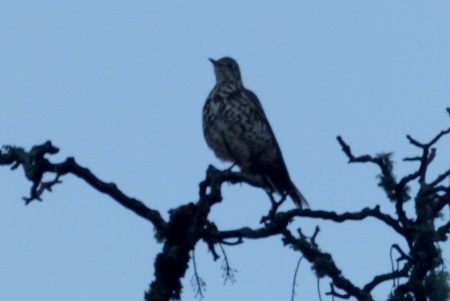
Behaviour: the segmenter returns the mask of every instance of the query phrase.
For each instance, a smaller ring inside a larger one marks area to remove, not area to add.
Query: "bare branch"
[[[291,218],[295,216],[300,216],[304,217],[317,218],[339,222],[362,220],[368,217],[372,217],[377,219],[383,222],[387,225],[391,227],[400,234],[404,235],[404,229],[400,225],[397,220],[393,218],[387,214],[382,213],[378,205],[373,208],[365,208],[358,212],[348,212],[340,214],[333,212],[318,210],[313,210],[305,209],[300,211],[296,210],[293,210],[286,212],[286,218]]]
[[[289,245],[295,250],[299,250],[308,261],[312,263],[314,271],[319,278],[325,277],[326,276],[331,278],[333,285],[346,292],[350,296],[352,296],[361,301],[373,301],[372,296],[367,292],[359,288],[344,276],[340,270],[336,265],[330,253],[322,252],[319,248],[304,237],[296,238],[291,234],[289,230],[285,229],[283,232],[283,242],[288,245]]]
[[[438,186],[437,185],[439,184],[447,178],[450,177],[450,169],[441,174],[433,181],[428,184],[432,187]]]
[[[344,294],[336,292],[335,287],[332,282],[331,284],[330,282],[330,292],[327,292],[326,295],[330,295],[334,297],[337,297],[343,299],[348,299],[352,296],[349,294]]]
[[[430,142],[426,143],[421,143],[411,137],[412,136],[407,135],[407,137],[411,144],[412,144],[421,148],[429,148],[436,143],[445,135],[449,134],[450,132],[450,128],[443,130],[433,138]]]
[[[412,222],[407,217],[403,207],[404,202],[410,199],[408,192],[409,188],[407,184],[418,177],[421,173],[419,171],[405,177],[398,182],[397,182],[393,173],[393,164],[390,158],[391,154],[381,154],[374,157],[367,155],[355,157],[352,153],[350,148],[339,135],[337,139],[343,150],[349,159],[349,163],[363,163],[370,162],[379,166],[381,173],[379,177],[380,181],[378,185],[383,188],[390,200],[395,202],[395,206],[398,217],[399,220],[404,227],[409,228]],[[407,238],[409,243],[411,238]]]
[[[396,250],[400,255],[400,257],[396,260],[398,261],[405,260],[410,261],[414,260],[409,256],[402,250],[398,244],[393,244],[391,247],[392,250]]]
[[[88,169],[81,166],[76,163],[74,158],[67,158],[64,162],[55,164],[49,162],[45,157],[46,154],[55,154],[60,150],[49,141],[43,144],[35,146],[27,153],[24,149],[9,146],[4,147],[0,155],[0,163],[5,164],[11,164],[16,163],[22,165],[28,179],[33,182],[30,197],[25,198],[26,204],[36,199],[39,200],[42,194],[45,190],[51,190],[52,186],[60,182],[60,176],[67,174],[72,174],[81,178],[86,182],[99,191],[106,194],[128,209],[152,223],[159,232],[164,232],[168,229],[166,223],[160,215],[158,211],[150,209],[141,202],[136,199],[127,196],[113,183],[106,183],[102,181]],[[42,182],[44,173],[51,173],[55,174],[55,180],[48,182]]]
[[[235,283],[236,281],[235,275],[237,271],[237,270],[230,267],[229,261],[224,248],[223,248],[222,244],[219,243],[219,246],[221,250],[224,257],[224,259],[221,267],[223,271],[223,275],[222,276],[224,280],[224,284],[226,284],[228,280],[229,281],[232,283]]]
[[[227,170],[221,171],[212,166],[208,168],[205,180],[199,184],[199,198],[197,202],[183,205],[170,211],[169,221],[165,221],[157,211],[149,208],[140,201],[126,195],[113,183],[104,182],[88,169],[78,164],[73,157],[59,163],[52,163],[46,158],[60,150],[49,142],[34,147],[28,152],[21,148],[8,146],[0,149],[0,165],[11,165],[13,170],[22,165],[26,176],[32,183],[30,195],[25,200],[27,204],[34,200],[41,200],[43,193],[52,189],[67,174],[76,175],[97,190],[109,196],[123,206],[149,221],[156,227],[158,239],[164,242],[163,250],[155,259],[155,278],[145,296],[147,300],[167,300],[180,298],[182,287],[181,281],[189,265],[192,253],[194,269],[193,281],[198,296],[202,298],[206,284],[198,275],[193,249],[201,238],[205,241],[215,260],[220,258],[216,251],[217,244],[222,251],[224,279],[234,281],[234,271],[230,266],[222,244],[235,245],[243,243],[245,239],[259,239],[277,235],[281,235],[283,243],[302,253],[302,257],[309,261],[319,280],[325,277],[331,278],[331,291],[327,294],[341,298],[353,297],[361,301],[373,301],[371,291],[380,284],[392,280],[399,280],[395,293],[399,296],[413,296],[417,300],[425,300],[427,276],[442,264],[442,257],[437,242],[446,240],[450,230],[450,221],[436,229],[434,221],[441,213],[442,209],[450,204],[450,188],[443,184],[450,176],[450,170],[445,171],[430,183],[425,183],[427,170],[436,155],[436,150],[432,146],[450,132],[450,128],[441,132],[428,143],[424,144],[407,135],[409,142],[422,150],[421,156],[405,158],[405,161],[419,161],[419,166],[417,170],[397,181],[393,171],[394,162],[390,153],[372,155],[355,156],[350,147],[339,135],[337,139],[350,163],[373,163],[380,169],[379,182],[389,199],[395,203],[396,216],[381,212],[380,207],[364,208],[359,211],[339,213],[320,210],[296,209],[284,212],[278,212],[279,206],[286,200],[284,195],[278,202],[267,188],[264,180],[261,176]],[[296,237],[287,229],[289,224],[293,219],[301,217],[325,220],[340,223],[350,221],[360,221],[370,217],[382,222],[406,239],[408,250],[404,251],[395,243],[391,248],[391,259],[393,250],[398,251],[397,266],[390,272],[377,275],[361,288],[343,275],[331,255],[321,250],[316,240],[320,230],[318,225],[311,237],[305,236],[299,228]],[[262,219],[262,226],[255,229],[247,227],[224,231],[220,230],[208,218],[212,206],[222,201],[221,187],[224,182],[235,183],[245,183],[255,187],[264,189],[268,194],[272,205],[269,214]],[[405,202],[411,199],[408,184],[419,183],[419,192],[412,198],[416,211],[416,216],[408,219],[403,207]],[[52,181],[44,182],[43,178],[49,174],[55,177]],[[292,290],[292,299],[295,294],[296,274]],[[409,278],[401,284],[399,279]]]
[[[380,162],[369,155],[357,156],[359,157],[354,156],[349,145],[343,140],[341,136],[337,136],[337,139],[342,148],[343,152],[346,154],[349,159],[349,163],[356,163],[354,162],[361,163],[371,162],[378,165],[381,163]]]
[[[442,241],[446,241],[448,239],[447,236],[450,232],[450,221],[445,224],[437,229],[437,234],[438,240]]]
[[[222,242],[226,239],[234,238],[243,239],[241,238],[255,239],[268,237],[280,234],[288,223],[296,216],[301,217],[317,218],[339,222],[362,220],[368,217],[372,217],[384,222],[387,225],[393,228],[397,232],[402,235],[405,235],[404,230],[397,221],[388,215],[381,212],[379,206],[374,207],[376,208],[365,208],[358,212],[348,212],[341,214],[326,211],[305,209],[303,210],[294,209],[286,212],[281,212],[276,214],[274,219],[258,229],[252,229],[248,227],[232,230],[224,231],[220,231],[216,228],[212,229],[205,229],[203,232],[204,239],[215,242]]]
[[[375,287],[384,282],[404,277],[408,277],[409,273],[411,269],[412,263],[406,263],[401,270],[396,270],[389,273],[378,275],[373,278],[373,280],[366,284],[363,288],[363,290],[367,292],[371,292]]]
[[[293,281],[291,295],[291,301],[294,301],[295,293],[296,295],[295,289],[296,284],[297,286],[296,280],[297,282],[297,275],[299,270],[300,264],[303,258],[303,256],[301,256],[298,261],[295,269]],[[319,294],[320,296],[320,292],[319,290]]]
[[[195,293],[194,297],[198,297],[200,301],[204,299],[204,293],[206,290],[206,286],[207,288],[206,282],[199,276],[196,264],[195,254],[195,250],[192,250],[192,259],[194,271],[194,274],[191,279],[191,285]]]

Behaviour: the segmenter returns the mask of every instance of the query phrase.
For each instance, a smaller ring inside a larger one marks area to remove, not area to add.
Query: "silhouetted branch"
[[[326,293],[328,295],[332,295],[330,296],[337,297],[343,299],[348,299],[352,296],[349,294],[344,294],[336,292],[335,287],[333,283],[330,283],[330,292]]]
[[[383,282],[401,278],[407,277],[409,276],[409,272],[412,266],[412,263],[406,263],[401,270],[396,270],[389,273],[387,273],[375,276],[372,281],[366,284],[363,288],[363,290],[367,292],[371,292],[374,288]]]
[[[381,170],[380,181],[379,185],[384,189],[390,199],[395,202],[397,218],[393,224],[397,224],[397,231],[407,241],[409,249],[409,255],[396,246],[401,255],[400,260],[407,260],[401,270],[397,270],[377,276],[365,286],[364,290],[370,291],[377,285],[382,282],[393,279],[408,278],[406,282],[398,286],[393,295],[400,296],[413,296],[415,300],[425,300],[430,291],[435,291],[437,286],[442,291],[450,292],[447,284],[427,280],[437,267],[442,266],[441,252],[435,242],[447,240],[450,228],[450,221],[436,230],[433,222],[439,215],[444,207],[450,204],[449,187],[437,186],[450,176],[450,170],[447,170],[430,183],[426,183],[426,177],[428,168],[436,156],[436,149],[432,146],[444,136],[450,133],[450,128],[439,133],[429,143],[422,143],[408,135],[407,138],[410,143],[420,148],[423,153],[419,156],[406,158],[405,161],[416,161],[420,163],[417,170],[402,178],[397,182],[393,173],[392,161],[389,155],[378,155],[374,157],[369,155],[359,156],[354,156],[349,146],[341,137],[336,137],[350,163],[358,162],[363,163],[370,162],[379,166]],[[403,208],[403,204],[410,199],[408,185],[416,180],[420,188],[414,199],[416,212],[416,218],[408,218]],[[435,285],[434,289],[429,289],[430,285]]]
[[[301,253],[304,258],[310,262],[318,279],[328,277],[331,281],[329,295],[345,299],[353,297],[360,301],[373,301],[371,291],[380,284],[391,280],[398,281],[392,300],[404,300],[405,295],[417,301],[425,300],[434,291],[441,291],[443,298],[450,294],[450,288],[446,282],[447,272],[438,273],[436,269],[443,266],[441,251],[437,243],[449,239],[450,221],[436,227],[435,221],[445,207],[450,205],[450,187],[444,183],[450,176],[450,169],[443,172],[430,182],[426,182],[427,171],[437,154],[434,146],[441,138],[450,133],[450,128],[441,132],[427,143],[422,143],[407,135],[409,142],[421,149],[421,156],[407,157],[406,161],[419,162],[418,169],[397,181],[394,172],[394,165],[390,153],[371,155],[355,156],[350,147],[339,135],[337,139],[349,163],[371,163],[377,165],[380,171],[378,184],[394,204],[396,211],[391,215],[381,212],[380,207],[364,208],[359,211],[339,213],[321,210],[295,209],[283,212],[277,212],[286,197],[284,195],[278,202],[265,186],[264,181],[260,176],[241,172],[234,172],[229,169],[221,171],[212,166],[208,167],[205,179],[199,186],[199,200],[195,203],[188,203],[171,210],[169,220],[165,221],[158,211],[149,208],[138,200],[127,196],[114,184],[102,181],[88,169],[80,165],[71,157],[60,163],[51,163],[47,157],[60,151],[50,141],[34,147],[27,151],[19,147],[7,146],[0,149],[0,165],[11,165],[11,170],[22,166],[26,177],[32,184],[30,195],[25,198],[26,205],[34,200],[41,200],[45,191],[51,191],[64,175],[71,174],[81,178],[95,189],[107,195],[128,209],[152,223],[156,229],[156,238],[165,244],[155,260],[155,277],[144,297],[148,301],[166,301],[180,298],[182,289],[181,281],[188,268],[192,253],[199,240],[204,240],[216,261],[219,257],[216,251],[217,244],[223,252],[224,279],[234,281],[234,270],[230,266],[222,244],[233,246],[241,244],[247,239],[259,239],[280,235],[284,244]],[[338,223],[363,220],[373,218],[385,224],[406,240],[408,249],[403,250],[396,244],[392,245],[391,251],[396,250],[400,255],[397,259],[397,267],[392,266],[391,272],[379,274],[362,287],[356,285],[341,272],[331,254],[321,250],[316,240],[320,230],[318,225],[311,237],[305,236],[299,228],[295,237],[287,227],[296,218],[308,218],[332,221]],[[222,200],[221,188],[224,182],[243,183],[266,190],[272,205],[268,216],[263,218],[260,227],[254,229],[247,227],[223,231],[208,219],[211,208]],[[194,273],[193,282],[198,296],[202,298],[206,283],[199,277],[194,257]],[[414,202],[415,214],[406,215],[403,206],[409,199]],[[408,186],[414,183],[419,185],[418,193],[411,199]],[[44,175],[51,175],[54,180],[43,182]],[[293,296],[296,279],[294,277]]]
[[[207,170],[207,176],[205,180],[200,184],[200,196],[207,196],[207,189],[209,186],[210,190],[208,197],[215,203],[221,201],[221,187],[222,183],[227,182],[232,184],[239,183],[246,183],[252,186],[260,188],[265,188],[264,182],[261,177],[246,173],[234,172],[229,169],[223,171],[219,170],[210,164]]]
[[[437,239],[440,241],[445,241],[449,238],[447,236],[450,232],[450,221],[445,224],[437,229]]]
[[[398,244],[393,244],[391,247],[391,249],[396,250],[400,255],[400,257],[396,260],[399,261],[403,260],[412,261],[412,258],[405,253],[400,247]]]
[[[383,188],[390,200],[397,203],[397,211],[402,222],[406,222],[406,215],[403,209],[403,203],[410,199],[406,185],[408,181],[404,181],[401,186],[398,184],[393,173],[393,166],[391,158],[391,153],[380,154],[374,157],[368,155],[358,156],[354,156],[349,145],[343,140],[341,136],[337,136],[337,140],[341,146],[343,151],[349,159],[348,163],[367,163],[369,162],[375,164],[380,168],[381,172],[379,176],[380,181],[378,185]]]
[[[431,140],[430,142],[426,143],[421,143],[416,140],[409,135],[407,135],[407,139],[411,142],[410,143],[418,147],[423,149],[425,148],[429,148],[436,143],[445,135],[449,134],[450,132],[450,128],[443,130],[432,139]]]
[[[416,175],[420,176],[420,181],[421,183],[425,182],[425,178],[428,165],[432,162],[436,155],[436,149],[431,147],[436,143],[445,135],[450,134],[450,128],[441,132],[433,138],[430,142],[426,143],[421,143],[407,134],[407,138],[410,143],[422,149],[422,155],[420,158],[420,166],[416,174]]]
[[[14,169],[22,165],[27,179],[33,182],[30,197],[24,198],[27,204],[34,200],[40,200],[42,193],[46,190],[51,191],[54,184],[61,183],[60,177],[67,174],[72,174],[81,178],[97,190],[108,195],[122,205],[145,219],[153,223],[158,232],[165,232],[167,227],[166,222],[163,220],[158,211],[150,209],[141,202],[133,198],[127,196],[113,183],[107,183],[102,181],[88,169],[77,164],[74,158],[67,158],[64,162],[55,164],[50,162],[45,156],[55,154],[59,152],[58,148],[52,145],[49,140],[43,144],[34,146],[28,153],[23,148],[8,146],[3,148],[0,154],[0,164],[7,165],[13,164]],[[48,182],[42,182],[42,178],[45,173],[50,173],[55,175],[55,180]]]
[[[378,185],[382,187],[389,199],[394,202],[398,219],[404,228],[409,228],[412,223],[407,217],[402,204],[410,199],[409,194],[409,187],[406,185],[411,181],[415,179],[420,175],[419,171],[405,177],[398,182],[397,181],[393,173],[393,163],[391,159],[391,154],[381,154],[374,157],[367,155],[356,157],[352,154],[350,147],[344,141],[339,135],[337,139],[343,150],[349,159],[349,163],[363,163],[370,162],[379,166],[381,173],[379,176],[380,181]],[[411,243],[411,237],[406,237],[410,245]]]
[[[248,227],[244,227],[239,229],[224,231],[220,231],[216,228],[208,228],[203,231],[203,236],[207,241],[218,242],[223,242],[227,239],[241,239],[245,238],[252,239],[258,239],[280,234],[294,217],[304,217],[315,218],[339,222],[363,220],[368,217],[372,217],[384,222],[387,225],[391,227],[400,234],[404,235],[404,231],[397,221],[388,215],[381,213],[379,206],[372,208],[365,208],[358,212],[348,212],[341,214],[333,212],[318,210],[312,210],[308,209],[300,210],[295,209],[284,212],[280,212],[275,215],[274,219],[266,223],[263,227],[256,229],[252,229]]]
[[[404,229],[400,225],[397,220],[391,217],[390,215],[382,213],[378,205],[373,208],[365,208],[358,212],[348,212],[340,214],[334,212],[318,210],[312,210],[306,209],[301,211],[293,210],[286,212],[286,218],[291,218],[295,216],[303,217],[318,218],[326,220],[329,220],[341,223],[341,222],[362,220],[368,217],[372,217],[377,219],[383,222],[387,225],[391,227],[400,234],[404,235]]]
[[[206,291],[206,282],[199,276],[196,264],[195,253],[193,249],[192,254],[192,260],[194,272],[194,274],[191,279],[191,285],[193,288],[195,293],[195,297],[197,297],[201,300],[205,298],[203,292]]]
[[[291,301],[294,301],[295,294],[295,287],[297,284],[297,275],[299,270],[300,264],[303,258],[303,256],[301,256],[298,261],[295,269],[293,281],[292,286],[291,297]],[[319,297],[320,295],[320,290],[319,292]]]
[[[352,296],[361,301],[372,301],[373,299],[369,293],[359,288],[348,279],[342,275],[341,270],[336,265],[331,254],[327,253],[321,251],[318,246],[312,243],[304,236],[300,236],[300,238],[295,238],[288,229],[283,230],[283,242],[288,245],[289,245],[295,250],[299,250],[308,261],[312,263],[312,268],[320,279],[321,278],[326,276],[332,279],[333,285],[346,292],[350,296]]]
[[[447,178],[450,177],[450,169],[445,172],[441,174],[433,181],[428,184],[432,187],[435,187]]]
[[[228,258],[222,244],[219,243],[219,246],[222,252],[224,260],[223,258],[223,260],[221,268],[222,268],[223,272],[222,278],[224,279],[224,283],[225,285],[227,281],[230,281],[232,283],[236,283],[235,274],[238,271],[230,267]]]

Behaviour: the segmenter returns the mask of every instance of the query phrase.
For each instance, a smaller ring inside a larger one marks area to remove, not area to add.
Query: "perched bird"
[[[213,63],[216,79],[216,84],[210,93],[203,108],[203,130],[206,141],[217,157],[225,161],[230,161],[237,165],[244,171],[262,176],[271,192],[275,191],[283,195],[290,195],[298,209],[308,205],[305,198],[296,187],[291,180],[280,149],[274,134],[264,112],[263,108],[256,95],[244,87],[237,62],[233,58],[226,57],[218,60],[209,59]]]

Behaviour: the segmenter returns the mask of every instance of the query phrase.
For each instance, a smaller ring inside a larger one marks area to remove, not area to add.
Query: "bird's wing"
[[[263,122],[271,136],[271,140],[275,149],[275,153],[273,154],[275,161],[273,166],[268,167],[261,166],[262,172],[265,175],[266,179],[274,189],[282,194],[287,193],[289,194],[298,208],[307,207],[308,203],[305,198],[295,186],[291,180],[280,148],[274,133],[267,118],[260,102],[256,95],[251,90],[245,90],[245,93],[254,106],[260,118],[261,122]]]
[[[257,96],[251,91],[247,89],[244,89],[244,93],[248,96],[249,99],[254,105],[256,107],[263,118],[263,119],[267,120],[265,113],[261,104]],[[270,129],[270,125],[268,123],[269,127]]]
[[[284,162],[281,151],[274,133],[269,122],[262,106],[261,103],[256,95],[256,94],[249,90],[245,89],[245,93],[248,97],[250,101],[254,104],[254,106],[257,110],[259,116],[266,126],[271,136],[271,138],[276,147],[278,153],[283,163],[284,168],[286,168]]]

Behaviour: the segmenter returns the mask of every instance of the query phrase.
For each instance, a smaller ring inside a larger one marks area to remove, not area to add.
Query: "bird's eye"
[[[227,66],[228,68],[233,69],[234,69],[234,68],[233,64],[229,63]]]

